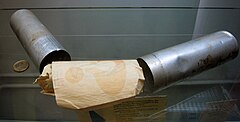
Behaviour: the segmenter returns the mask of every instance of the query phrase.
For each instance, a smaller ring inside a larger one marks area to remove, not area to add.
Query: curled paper
[[[43,71],[41,75],[35,80],[34,84],[38,83],[42,90],[41,93],[48,95],[53,95],[54,97],[54,92],[52,78],[52,66],[53,65],[49,64],[45,66]]]
[[[75,61],[53,62],[51,66],[46,66],[44,69],[45,74],[43,74],[38,78],[36,82],[39,83],[45,94],[54,93],[56,101],[59,106],[71,109],[94,109],[103,107],[110,105],[116,104],[122,101],[133,97],[139,94],[142,90],[144,82],[144,78],[143,73],[141,68],[138,64],[136,60],[111,60],[107,61]],[[49,90],[49,87],[51,90],[51,83],[47,82],[43,82],[44,79],[50,81],[52,76],[53,91]],[[45,72],[45,68],[49,70]],[[46,73],[50,71],[52,73]]]

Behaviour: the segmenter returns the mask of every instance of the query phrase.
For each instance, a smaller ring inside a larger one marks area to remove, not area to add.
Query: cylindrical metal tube
[[[234,36],[228,32],[224,31],[221,31],[187,42],[165,49],[161,50],[145,56],[141,57],[137,59],[140,65],[143,69],[145,78],[147,83],[146,84],[147,88],[151,91],[160,90],[165,88],[180,80],[199,73],[203,71],[214,67],[236,57],[238,54],[239,46],[238,48],[238,43]]]
[[[64,49],[61,45],[47,29],[38,19],[31,11],[23,9],[24,10],[19,10],[17,11],[11,16],[10,23],[12,29],[15,33],[24,48],[32,60],[35,65],[39,68],[39,69],[41,73],[44,67],[44,66],[52,62],[52,61],[67,60],[71,60],[69,53]]]

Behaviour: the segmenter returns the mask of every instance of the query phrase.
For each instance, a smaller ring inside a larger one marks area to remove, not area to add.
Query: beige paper
[[[47,64],[49,65],[45,66],[43,71],[41,75],[35,80],[34,84],[38,83],[39,85],[42,89],[41,93],[48,95],[53,95],[54,97],[54,92],[52,80],[52,66],[51,64]]]
[[[131,98],[135,96],[140,93],[143,87],[144,81],[142,70],[139,66],[136,60],[114,60],[112,61],[77,61],[55,62],[52,63],[52,74],[54,90],[55,95],[57,104],[60,106],[71,109],[93,109],[114,104],[114,103],[118,103],[123,100]]]

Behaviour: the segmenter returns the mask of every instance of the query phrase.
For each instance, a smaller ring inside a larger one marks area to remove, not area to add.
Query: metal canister
[[[221,31],[203,37],[186,42],[166,49],[161,50],[145,56],[138,58],[139,65],[143,68],[144,74],[146,80],[145,84],[148,90],[153,91],[164,89],[172,85],[178,81],[188,77],[192,76],[201,72],[212,68],[236,57],[237,57],[239,48],[238,43],[235,37],[230,33],[226,31]]]
[[[41,73],[45,65],[46,65],[52,62],[52,61],[71,60],[71,58],[69,54],[54,37],[47,29],[38,19],[31,11],[24,9],[16,11],[11,17],[10,22],[11,27],[14,32],[29,56],[35,65],[39,68],[40,72]]]

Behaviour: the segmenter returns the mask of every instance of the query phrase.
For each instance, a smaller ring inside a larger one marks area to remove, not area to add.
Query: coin
[[[17,72],[22,72],[26,71],[29,67],[29,65],[28,61],[24,60],[20,60],[16,62],[15,62],[13,66],[14,71]]]

